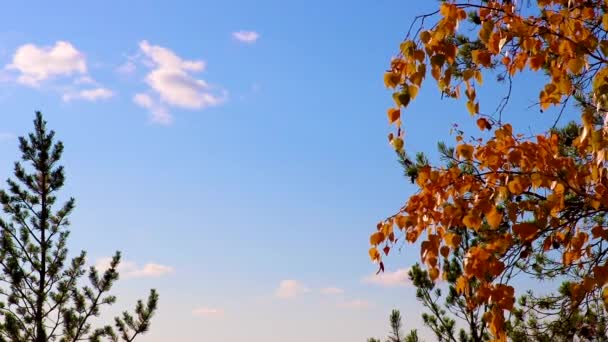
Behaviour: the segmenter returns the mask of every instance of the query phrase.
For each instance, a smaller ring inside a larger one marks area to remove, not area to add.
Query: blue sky
[[[18,155],[15,136],[29,132],[34,111],[41,110],[66,147],[64,158],[68,180],[64,195],[77,197],[70,244],[72,250],[87,249],[91,263],[101,262],[116,249],[124,252],[123,278],[117,288],[120,299],[117,309],[129,307],[152,286],[160,291],[160,309],[149,334],[141,338],[141,342],[250,341],[354,341],[385,334],[389,310],[399,308],[405,313],[405,328],[421,325],[413,288],[398,282],[405,269],[418,260],[417,248],[408,246],[388,260],[387,277],[370,282],[368,276],[377,270],[367,257],[368,237],[379,220],[397,210],[414,188],[405,180],[385,137],[390,130],[384,113],[392,101],[381,77],[414,15],[431,9],[435,2],[359,1],[175,1],[12,2],[1,12],[0,51],[1,75],[0,178],[7,178]],[[441,100],[430,81],[405,116],[408,150],[431,152],[438,140],[449,140],[450,124],[468,118],[463,106]],[[522,84],[516,90],[511,107],[525,113],[516,122],[522,129],[547,123],[552,118],[527,108],[537,97]],[[480,91],[481,96],[495,101],[502,88]],[[463,127],[475,134],[471,121]]]

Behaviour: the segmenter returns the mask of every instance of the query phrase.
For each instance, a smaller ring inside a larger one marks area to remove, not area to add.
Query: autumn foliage
[[[595,0],[525,1],[478,1],[465,2],[443,1],[436,12],[417,17],[384,77],[385,86],[394,89],[395,107],[388,109],[388,119],[395,129],[388,137],[394,149],[403,155],[406,149],[401,114],[416,97],[424,80],[433,80],[444,97],[459,99],[481,131],[491,131],[491,137],[484,139],[465,139],[463,134],[457,134],[452,158],[447,166],[422,165],[414,176],[418,189],[397,213],[380,222],[371,237],[370,257],[383,268],[382,258],[402,236],[410,243],[419,242],[421,258],[433,280],[442,278],[443,264],[454,251],[463,248],[463,231],[473,231],[481,242],[467,248],[463,271],[455,286],[470,307],[488,306],[484,319],[494,338],[500,341],[507,340],[505,314],[514,310],[516,291],[508,282],[517,271],[575,275],[568,291],[570,304],[576,306],[594,292],[605,290],[604,299],[608,302],[608,225],[604,216],[608,213],[608,175],[605,158],[608,147],[608,0]],[[502,81],[516,79],[526,72],[541,72],[546,82],[537,88],[539,109],[545,111],[555,107],[557,117],[565,110],[581,112],[572,140],[548,127],[532,136],[515,133],[502,113],[503,105],[493,112],[480,103],[476,92],[490,68]],[[478,284],[474,292],[467,289],[472,280]]]

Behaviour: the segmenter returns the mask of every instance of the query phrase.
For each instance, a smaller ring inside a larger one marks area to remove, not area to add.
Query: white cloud
[[[354,300],[345,301],[338,304],[339,307],[346,309],[358,310],[365,309],[369,308],[371,305],[371,303],[365,300],[359,299],[352,299]]]
[[[95,101],[107,99],[111,98],[114,94],[111,90],[104,88],[99,87],[97,88],[81,90],[76,92],[69,92],[63,95],[62,99],[66,102],[69,102],[73,100],[78,100]]]
[[[150,45],[146,40],[140,42],[139,46],[142,52],[161,68],[173,69],[191,71],[202,71],[205,67],[205,62],[200,60],[191,61],[189,60],[184,60],[178,56],[172,51],[166,48],[160,46]]]
[[[161,104],[154,100],[150,95],[143,93],[137,93],[133,98],[134,103],[140,106],[149,110],[151,114],[150,119],[151,122],[163,125],[168,125],[173,122],[173,118],[166,108]]]
[[[408,269],[399,269],[393,272],[383,272],[378,274],[374,274],[364,277],[363,282],[365,283],[377,285],[385,287],[389,287],[408,286],[410,282],[408,275]]]
[[[128,276],[133,277],[160,277],[169,274],[173,272],[173,268],[169,266],[153,263],[148,263],[139,268],[135,268],[127,273]]]
[[[287,279],[289,280],[282,280],[280,283],[278,288],[275,293],[276,298],[285,299],[293,298],[305,293],[310,292],[308,288],[299,281],[295,280]]]
[[[114,95],[112,91],[99,85],[87,72],[87,63],[85,55],[69,42],[65,41],[57,41],[53,46],[39,46],[32,44],[26,44],[18,47],[13,55],[11,63],[4,67],[11,76],[11,80],[24,85],[39,88],[45,81],[58,80],[51,84],[50,90],[62,93],[63,101],[68,102],[74,100],[96,101],[109,98]],[[13,72],[17,72],[16,80]],[[89,88],[85,89],[88,84]]]
[[[233,38],[239,41],[250,44],[255,43],[260,36],[257,32],[253,31],[240,31],[236,32],[232,33]]]
[[[62,76],[69,76],[75,74],[86,74],[87,70],[86,60],[84,54],[77,50],[71,43],[63,41],[58,41],[52,46],[44,46],[40,47],[33,44],[26,44],[19,47],[13,56],[12,63],[6,66],[7,70],[17,70],[20,74],[17,79],[18,82],[29,86],[35,87],[39,86],[42,81],[52,78]]]
[[[144,40],[139,45],[141,53],[147,58],[143,63],[153,69],[145,76],[146,82],[153,92],[158,95],[158,100],[153,100],[148,94],[146,100],[138,94],[133,100],[139,105],[150,110],[153,122],[164,124],[170,123],[168,110],[164,105],[193,110],[219,105],[227,99],[227,93],[223,91],[218,92],[205,81],[194,77],[191,73],[204,71],[206,64],[201,60],[185,60],[178,56],[172,51],[164,47],[153,45]]]
[[[225,314],[224,310],[220,308],[204,307],[198,307],[193,310],[192,313],[194,316],[207,317],[217,317],[222,316]]]
[[[155,263],[147,263],[140,267],[136,263],[129,261],[121,261],[118,267],[118,271],[122,277],[129,278],[138,278],[161,277],[174,272],[172,267]],[[108,257],[109,258],[102,258],[97,260],[95,267],[101,272],[109,268],[112,259]]]
[[[324,295],[336,295],[343,294],[344,292],[344,290],[340,288],[334,287],[328,287],[320,290],[320,293]]]

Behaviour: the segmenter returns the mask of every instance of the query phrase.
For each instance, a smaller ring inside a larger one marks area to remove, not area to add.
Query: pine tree
[[[399,310],[394,309],[391,313],[389,319],[391,330],[390,334],[386,342],[420,342],[416,329],[410,331],[410,332],[404,339],[401,331],[402,323],[402,318]],[[367,342],[381,342],[381,339],[372,338],[368,338]]]
[[[8,189],[0,191],[0,202],[6,215],[0,219],[0,342],[45,342],[49,341],[70,342],[86,340],[93,342],[108,341],[122,341],[129,342],[148,330],[151,318],[157,307],[158,296],[155,290],[150,291],[147,302],[138,301],[134,315],[127,311],[114,319],[113,326],[108,324],[94,329],[90,320],[99,316],[101,308],[115,303],[116,297],[108,293],[119,276],[117,269],[121,258],[119,251],[114,255],[109,268],[101,273],[93,267],[86,269],[86,253],[83,251],[73,258],[68,258],[67,240],[69,235],[69,217],[75,206],[75,200],[71,198],[56,210],[57,193],[63,187],[65,179],[63,167],[59,163],[63,150],[63,143],[54,141],[54,131],[48,131],[41,113],[37,111],[34,123],[34,131],[27,137],[19,137],[19,144],[22,161],[14,164],[14,179],[7,179]],[[83,286],[85,274],[90,284]]]
[[[389,320],[390,320],[391,331],[391,335],[389,335],[388,342],[402,342],[401,333],[401,316],[399,310],[392,310]]]

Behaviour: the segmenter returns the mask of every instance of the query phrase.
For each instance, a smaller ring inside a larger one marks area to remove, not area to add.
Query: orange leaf
[[[456,147],[456,155],[461,158],[468,160],[471,160],[473,155],[474,149],[475,148],[471,145],[467,144],[461,144]]]
[[[376,232],[370,236],[370,244],[375,245],[377,245],[384,241],[385,237],[384,233],[380,232]]]
[[[418,93],[419,89],[417,86],[413,85],[409,85],[408,88],[408,92],[411,100],[414,100]]]
[[[514,224],[512,228],[514,233],[518,235],[521,239],[525,241],[531,238],[537,233],[539,229],[535,224],[529,223],[522,223],[518,224]]]
[[[519,177],[516,177],[508,183],[508,188],[511,193],[515,195],[517,195],[521,194],[525,190],[523,185]]]
[[[545,55],[543,54],[537,54],[530,58],[529,62],[530,64],[530,68],[535,71],[539,69],[544,65],[545,61]]]
[[[500,212],[494,207],[491,211],[491,212],[486,215],[486,219],[488,223],[491,227],[495,229],[499,227],[500,223],[502,222],[503,214]]]
[[[371,247],[373,248],[370,248],[368,253],[370,257],[372,260],[373,261],[379,260],[380,256],[380,254],[376,248],[375,247]]]
[[[606,230],[601,226],[595,226],[591,231],[593,237],[596,238],[602,238],[606,240],[608,240],[608,230]]]
[[[576,75],[580,74],[581,71],[585,64],[585,62],[583,58],[572,58],[568,63],[568,68],[572,73]]]
[[[400,119],[400,109],[392,108],[391,107],[388,111],[388,119],[390,124],[394,123],[395,122]]]
[[[491,53],[485,50],[473,50],[472,53],[472,59],[474,63],[487,67],[491,66]]]
[[[467,226],[476,230],[480,228],[482,223],[481,218],[478,213],[474,211],[470,211],[463,219],[463,224]]]
[[[431,35],[429,31],[422,31],[419,36],[422,43],[427,44],[431,39]]]
[[[464,293],[467,290],[468,286],[468,281],[466,277],[464,276],[460,276],[456,281],[456,291],[460,294]]]
[[[444,236],[444,240],[446,244],[450,247],[454,249],[458,248],[461,242],[461,237],[453,233],[446,233]]]
[[[596,266],[593,268],[593,272],[598,285],[603,285],[607,282],[608,278],[608,265],[603,265],[605,266]]]
[[[491,130],[492,126],[487,119],[483,118],[479,118],[476,122],[478,127],[483,131],[484,129]]]
[[[401,75],[397,74],[393,72],[388,72],[384,74],[384,82],[386,87],[389,88],[394,88],[400,83],[401,79]]]

